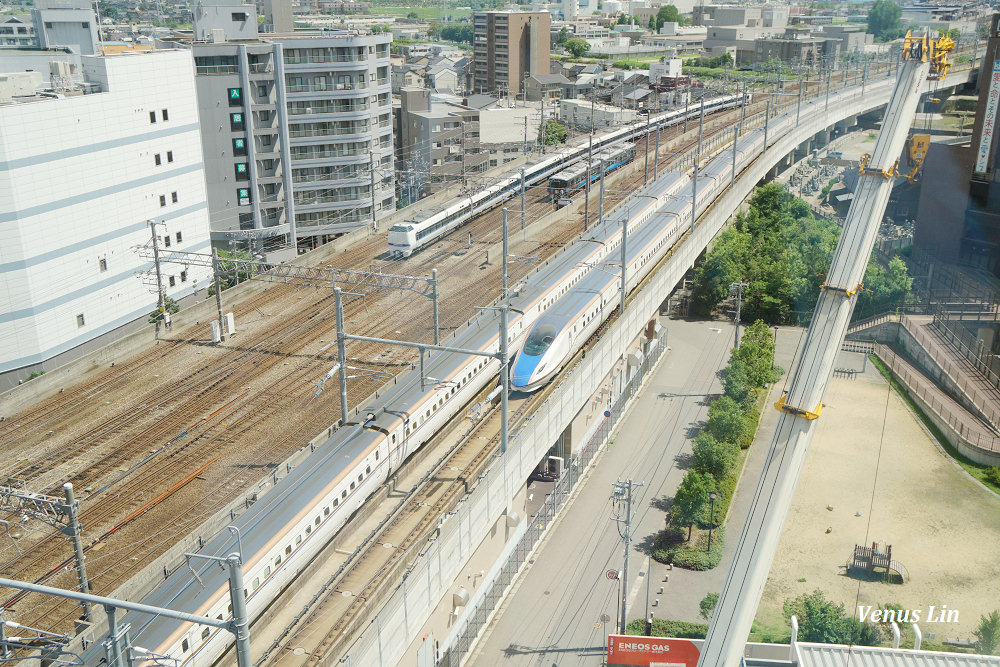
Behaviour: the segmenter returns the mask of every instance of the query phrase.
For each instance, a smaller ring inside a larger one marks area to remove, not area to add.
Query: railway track
[[[203,349],[209,356],[191,372],[177,371],[191,366],[179,358],[205,341],[191,328],[175,339],[143,353],[0,423],[0,452],[9,462],[5,474],[25,477],[45,490],[54,490],[67,480],[83,489],[81,515],[89,543],[88,564],[96,592],[108,592],[121,582],[122,572],[150,559],[180,534],[194,530],[207,514],[240,496],[248,482],[277,463],[333,420],[339,398],[326,394],[310,402],[316,378],[322,377],[332,360],[330,354],[319,354],[320,342],[331,340],[332,296],[303,296],[301,286],[277,285],[234,307],[239,318],[278,308],[287,301],[305,300],[304,306],[265,331],[247,327],[231,345]],[[334,258],[341,268],[364,268],[381,259],[383,270],[418,275],[446,262],[451,267],[440,283],[446,305],[440,317],[444,332],[463,324],[472,310],[500,290],[499,262],[480,262],[480,249],[500,241],[499,210],[494,210],[463,227],[461,232],[408,260],[391,260],[383,257],[384,239],[374,236]],[[25,556],[15,557],[9,543],[0,548],[1,568],[7,576],[73,587],[75,574],[64,568],[70,547],[59,536],[25,537]],[[407,339],[430,339],[430,311],[401,325],[395,306],[413,304],[397,294],[368,292],[365,309],[359,300],[349,301],[347,316],[351,332],[384,334],[394,330]],[[76,609],[73,605],[34,600],[30,597],[16,601],[9,614],[25,624],[65,630]],[[556,224],[535,240],[515,245],[515,252],[548,258],[583,228],[582,214]],[[349,350],[353,365],[398,368],[413,360],[410,353],[353,343]],[[176,491],[174,495],[122,527],[118,524],[219,453],[228,454]],[[552,209],[544,185],[530,188],[526,196],[529,222]],[[136,380],[145,380],[156,363],[169,371],[161,386],[146,391],[130,403],[123,398],[135,393]],[[606,193],[606,211],[642,182],[642,170],[624,179]],[[352,404],[381,387],[382,380],[353,380],[349,395]],[[706,138],[727,124],[724,118],[706,118]],[[48,431],[69,430],[74,421],[85,425],[80,431],[52,439]],[[511,264],[512,283],[529,273],[531,266]],[[125,402],[107,418],[94,405]],[[661,145],[676,141],[680,130],[661,132]],[[468,230],[478,239],[471,253],[464,245]],[[18,462],[26,444],[39,452]],[[201,514],[193,516],[181,509],[200,504]],[[661,157],[660,169],[668,168],[671,157]],[[681,151],[690,149],[690,138],[680,145]],[[267,443],[248,450],[247,442]],[[271,358],[282,361],[263,370]],[[467,289],[471,277],[478,289]]]

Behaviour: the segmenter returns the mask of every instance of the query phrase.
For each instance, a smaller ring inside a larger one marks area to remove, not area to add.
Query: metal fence
[[[984,427],[976,428],[975,424],[970,424],[968,419],[952,410],[941,398],[941,391],[921,373],[911,371],[907,363],[888,346],[876,342],[875,353],[888,367],[896,378],[905,385],[910,394],[919,397],[938,418],[945,422],[954,432],[971,445],[985,451],[1000,452],[1000,439],[986,432]]]
[[[955,346],[958,350],[977,371],[982,374],[986,382],[993,387],[1000,390],[1000,376],[993,369],[993,363],[996,358],[991,349],[987,349],[981,340],[961,324],[962,316],[940,309],[934,313],[933,325],[949,343]]]

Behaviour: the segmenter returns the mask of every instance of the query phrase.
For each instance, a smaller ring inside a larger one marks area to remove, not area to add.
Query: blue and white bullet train
[[[351,422],[331,428],[328,440],[232,522],[240,531],[247,605],[251,618],[257,618],[366,500],[401,464],[482,390],[496,381],[499,361],[439,351],[426,360],[426,375],[439,379],[436,385],[421,383],[418,371],[401,374],[376,400],[353,411]],[[628,284],[637,284],[690,225],[691,183],[685,175],[665,174],[638,193],[631,206],[623,206],[590,233],[538,269],[512,299],[512,306],[522,312],[513,316],[509,328],[510,349],[518,349],[527,335],[533,343],[523,346],[513,368],[516,386],[528,390],[544,384],[617,302],[617,266],[612,266],[620,254],[621,216],[628,216]],[[133,643],[172,657],[186,667],[211,666],[232,643],[228,632],[195,623],[128,613],[121,621],[131,623]],[[146,604],[184,610],[224,620],[231,618],[225,572],[214,563],[191,561],[199,579],[181,565],[143,600]],[[447,343],[457,347],[494,352],[498,347],[497,314],[486,310]],[[725,151],[699,172],[697,205],[700,213],[729,185],[732,152]],[[748,131],[737,145],[737,170],[745,168],[762,150],[763,131]],[[225,530],[207,541],[200,554],[224,556],[237,550],[238,542]],[[794,114],[771,119],[769,136],[775,141],[794,125]],[[87,666],[104,663],[99,641],[84,658]],[[366,424],[366,413],[374,414],[373,424]]]

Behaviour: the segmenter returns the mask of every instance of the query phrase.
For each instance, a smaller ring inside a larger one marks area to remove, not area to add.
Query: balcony
[[[196,74],[201,75],[234,75],[239,73],[238,67],[235,65],[205,65],[201,66],[196,66]]]
[[[369,127],[364,124],[359,126],[340,126],[313,128],[290,129],[289,136],[294,138],[334,136],[356,134],[364,134],[370,131]]]

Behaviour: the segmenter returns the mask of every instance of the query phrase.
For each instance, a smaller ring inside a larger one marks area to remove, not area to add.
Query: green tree
[[[408,19],[418,19],[419,15],[415,12],[410,12],[406,15]]]
[[[878,41],[887,41],[898,38],[903,32],[901,20],[902,12],[900,6],[891,0],[875,0],[868,14],[867,21],[867,32],[873,34]]]
[[[687,472],[677,490],[671,510],[671,522],[678,526],[688,526],[688,541],[690,541],[693,525],[702,520],[709,502],[709,494],[715,490],[714,480],[711,476],[692,469]]]
[[[649,30],[654,32],[658,32],[659,28],[657,26],[656,16],[651,14],[648,25]]]
[[[675,22],[681,25],[684,25],[684,20],[677,8],[673,5],[670,4],[666,5],[660,5],[658,12],[655,16],[656,20],[656,32],[667,22]]]
[[[232,251],[218,250],[220,282],[221,289],[225,290],[249,279],[260,272],[258,265],[245,263],[254,261],[253,255],[248,252],[236,250]],[[209,287],[209,295],[214,295],[214,281]]]
[[[734,357],[745,366],[749,381],[753,386],[758,388],[775,381],[777,377],[773,364],[775,345],[771,330],[763,320],[758,320],[743,331],[743,335],[739,347],[734,353]]]
[[[440,34],[441,39],[456,42],[463,42],[471,44],[473,40],[473,27],[470,25],[450,25],[442,28]]]
[[[701,617],[706,620],[711,620],[719,599],[719,593],[708,593],[699,603]]]
[[[620,13],[617,18],[616,23],[618,25],[624,25],[628,23],[628,17],[625,13]]]
[[[553,145],[565,141],[567,133],[566,127],[562,124],[553,120],[547,120],[544,126],[543,139],[546,145]]]
[[[164,298],[164,310],[172,314],[179,312],[180,307],[173,298],[166,296]],[[158,306],[155,310],[150,312],[148,318],[148,323],[159,323],[164,317]]]
[[[871,315],[888,306],[901,304],[912,287],[913,280],[909,277],[907,267],[904,261],[898,257],[894,257],[889,263],[888,267],[883,268],[874,262],[869,263],[864,277],[863,288],[858,297],[857,311],[861,316]]]
[[[564,46],[569,39],[569,35],[567,27],[563,26],[559,32],[556,39],[556,44],[560,46]]]
[[[755,398],[755,387],[750,379],[746,366],[737,359],[732,359],[723,372],[723,385],[725,394],[742,407],[747,408],[751,406]]]
[[[983,655],[993,655],[1000,646],[1000,611],[995,610],[988,615],[981,616],[979,625],[973,634],[977,637],[976,648],[977,652]]]
[[[747,418],[740,405],[729,396],[724,396],[710,403],[706,432],[710,433],[717,440],[724,442],[738,444],[742,446],[747,443],[754,430],[753,425]]]
[[[572,56],[578,58],[583,56],[591,50],[591,44],[582,38],[570,38],[565,42],[564,47]]]
[[[799,624],[799,641],[840,644],[851,644],[873,646],[881,641],[881,632],[875,624],[866,623],[846,614],[844,605],[828,601],[820,590],[816,589],[811,593],[803,594],[793,599],[786,599],[784,603],[785,617],[796,616]]]
[[[711,433],[704,431],[693,439],[693,469],[712,476],[716,483],[720,482],[735,468],[739,454],[739,448],[735,443],[717,440]]]

